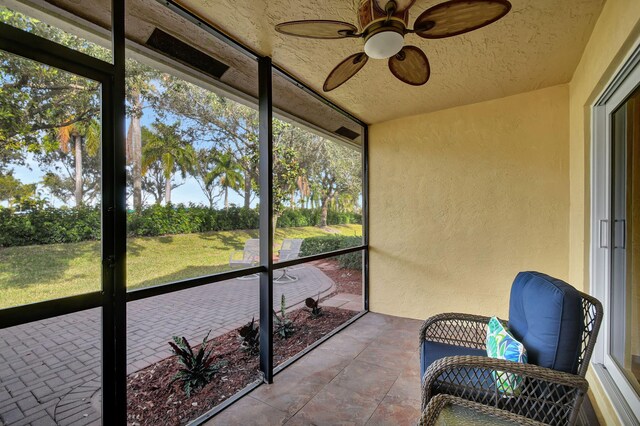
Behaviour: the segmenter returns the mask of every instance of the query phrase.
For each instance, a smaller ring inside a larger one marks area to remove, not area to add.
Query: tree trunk
[[[244,186],[244,208],[248,209],[250,208],[251,194],[251,177],[249,172],[245,172],[244,181],[245,179]]]
[[[328,208],[328,204],[329,198],[327,197],[322,199],[321,209],[321,220],[320,227],[325,227],[327,226]]]
[[[73,136],[74,143],[75,147],[75,203],[77,207],[81,206],[83,202],[83,186],[82,175],[83,171],[82,162],[82,136]]]
[[[165,205],[167,205],[171,204],[171,178],[169,177],[170,178],[166,178],[165,187]]]
[[[127,137],[127,145],[129,156],[129,160],[132,164],[133,196],[133,208],[139,211],[142,207],[142,166],[141,127],[140,118],[142,107],[140,95],[136,94],[133,98],[132,112],[129,129]]]
[[[279,218],[280,215],[274,213],[272,217],[272,238],[275,242],[276,230],[277,226],[277,222]]]
[[[224,189],[224,206],[225,210],[228,210],[229,206],[228,197],[228,186],[225,186]]]

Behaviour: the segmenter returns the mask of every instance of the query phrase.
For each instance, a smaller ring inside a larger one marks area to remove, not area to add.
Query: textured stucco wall
[[[593,104],[640,36],[640,0],[607,0],[581,58],[570,84],[570,222],[569,274],[570,280],[577,286],[589,291],[590,199],[590,172],[591,110]],[[591,371],[588,377],[592,393],[597,404],[596,409],[602,424],[615,425],[620,423],[614,412],[611,404],[596,376]]]
[[[400,119],[372,126],[370,130],[370,178],[371,218],[370,305],[372,311],[422,319],[439,312],[457,311],[506,316],[510,285],[516,273],[522,270],[539,270],[566,279],[568,272],[569,153],[568,86],[563,85],[472,105]]]
[[[570,223],[570,279],[577,286],[582,286],[585,290],[589,290],[589,245],[590,179],[589,170],[590,164],[591,116],[592,106],[640,36],[640,0],[608,0],[605,5],[570,84],[570,192],[571,196]]]

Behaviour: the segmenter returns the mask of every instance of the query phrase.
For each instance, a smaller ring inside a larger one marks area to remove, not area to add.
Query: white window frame
[[[590,284],[591,293],[602,302],[604,309],[604,316],[599,335],[592,359],[594,370],[604,387],[622,424],[629,425],[640,425],[640,397],[609,353],[612,333],[609,316],[611,299],[610,295],[611,279],[610,261],[611,257],[610,243],[611,189],[612,182],[611,157],[612,113],[623,104],[636,88],[640,87],[640,45],[636,45],[632,52],[610,81],[592,108],[591,166],[591,201]]]

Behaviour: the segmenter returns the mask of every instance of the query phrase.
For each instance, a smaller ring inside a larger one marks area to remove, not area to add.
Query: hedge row
[[[300,253],[301,256],[309,256],[362,245],[362,237],[336,235],[334,236],[326,236],[306,238],[301,246]],[[342,268],[362,270],[362,252],[359,251],[338,256],[336,258]]]
[[[11,209],[0,208],[0,246],[6,247],[39,244],[65,243],[99,239],[101,231],[101,220],[100,211],[95,208],[56,209],[50,208],[34,210],[27,213],[14,213]]]
[[[294,227],[317,226],[321,223],[321,209],[296,209],[294,210],[285,210],[278,220],[278,227]],[[327,221],[328,225],[347,224],[361,224],[361,214],[340,212],[328,210]]]
[[[226,210],[216,210],[198,206],[186,206],[182,205],[172,206],[164,206],[154,205],[128,214],[128,237],[145,236],[156,236],[174,234],[197,233],[215,231],[226,231],[244,229],[259,229],[259,214],[257,210],[233,207]]]
[[[0,247],[18,246],[38,244],[67,243],[89,240],[96,240],[100,238],[100,209],[95,207],[81,207],[77,208],[48,208],[34,209],[27,212],[16,212],[11,209],[0,208]],[[200,206],[162,206],[154,205],[141,210],[128,213],[128,236],[130,237],[237,230],[244,229],[257,229],[259,225],[259,214],[257,210],[234,207],[222,211]],[[320,225],[320,209],[286,210],[278,221],[278,227],[295,227]],[[361,216],[353,213],[342,213],[330,211],[328,217],[328,225],[356,223],[361,223]]]

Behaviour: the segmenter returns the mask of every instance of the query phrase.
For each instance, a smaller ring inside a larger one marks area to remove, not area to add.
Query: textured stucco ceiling
[[[369,124],[491,99],[569,82],[605,0],[511,0],[513,8],[505,18],[487,27],[467,34],[441,40],[425,40],[409,34],[405,42],[423,48],[429,58],[431,66],[431,79],[426,85],[419,87],[409,86],[392,77],[385,60],[371,60],[353,79],[325,96]],[[274,31],[274,25],[283,21],[302,19],[335,19],[356,23],[356,1],[350,0],[180,0],[181,4],[260,54],[272,56],[274,62],[319,92],[325,79],[335,65],[349,55],[363,50],[362,40],[312,40],[284,36]],[[411,10],[410,23],[424,10],[440,1],[418,0]]]

